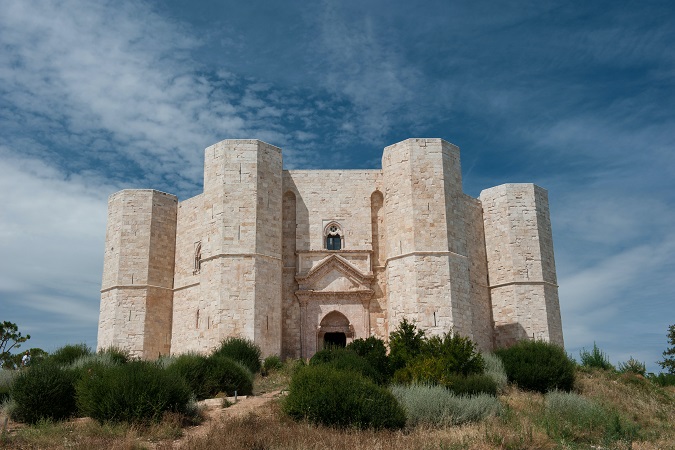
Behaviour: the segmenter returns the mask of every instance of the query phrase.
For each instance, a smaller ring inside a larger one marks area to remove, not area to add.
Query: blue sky
[[[236,1],[96,2],[66,0],[61,2],[5,2],[0,17],[0,320],[11,320],[33,336],[28,344],[51,351],[66,343],[84,342],[95,347],[108,195],[123,188],[154,188],[188,198],[202,191],[203,148],[225,138],[257,138],[283,148],[286,168],[379,168],[383,147],[410,137],[441,137],[461,147],[465,193],[477,197],[482,189],[508,182],[535,182],[549,191],[566,349],[574,356],[597,342],[615,364],[634,355],[652,371],[666,346],[667,325],[675,323],[673,284],[675,259],[675,2],[653,1],[505,1],[240,2]]]

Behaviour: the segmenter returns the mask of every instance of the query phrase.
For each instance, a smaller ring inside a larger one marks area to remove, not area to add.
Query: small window
[[[325,246],[327,250],[341,250],[342,246],[342,232],[340,228],[337,224],[330,224],[326,227],[325,234]]]
[[[193,275],[195,275],[199,273],[201,269],[201,242],[196,243],[194,258],[194,264]]]

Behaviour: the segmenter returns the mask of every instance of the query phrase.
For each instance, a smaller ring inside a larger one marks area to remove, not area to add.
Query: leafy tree
[[[389,341],[390,353],[390,362],[392,370],[395,371],[404,367],[411,361],[421,353],[425,342],[425,331],[417,328],[414,323],[408,321],[404,318],[399,324],[398,328],[394,331],[390,333]]]
[[[663,352],[663,360],[658,362],[659,365],[670,374],[675,374],[675,325],[670,325],[668,329],[668,333],[667,335],[669,344],[672,346],[668,348]]]
[[[22,333],[18,331],[18,326],[14,323],[5,320],[0,326],[0,365],[4,366],[12,357],[11,350],[15,348],[18,349],[22,343],[30,339],[30,335],[22,336]]]
[[[605,370],[614,370],[614,366],[610,362],[608,356],[594,343],[593,350],[589,352],[584,348],[580,352],[581,366],[589,368],[595,368]]]

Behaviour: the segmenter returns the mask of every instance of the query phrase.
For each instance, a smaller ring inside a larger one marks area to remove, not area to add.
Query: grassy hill
[[[578,369],[574,392],[558,396],[524,392],[510,385],[499,398],[502,407],[499,414],[477,423],[470,423],[459,426],[416,426],[397,431],[338,429],[295,422],[281,413],[279,403],[284,397],[241,411],[246,414],[219,414],[224,410],[204,413],[205,421],[198,432],[175,415],[167,415],[161,423],[145,427],[126,425],[100,425],[88,419],[56,424],[44,423],[13,428],[0,439],[0,448],[49,448],[90,449],[97,448],[136,449],[149,448],[166,449],[175,447],[177,439],[182,435],[180,449],[328,449],[332,448],[373,449],[588,449],[610,448],[627,449],[675,449],[675,388],[658,386],[638,375],[618,374],[612,371]],[[283,370],[264,377],[257,375],[254,394],[283,390],[289,383],[289,370]],[[247,399],[230,408],[246,408]]]

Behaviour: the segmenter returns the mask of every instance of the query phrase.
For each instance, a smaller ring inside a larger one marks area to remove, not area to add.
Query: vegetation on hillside
[[[193,423],[199,415],[189,397],[211,397],[218,390],[230,395],[233,382],[244,381],[246,392],[285,392],[273,406],[241,418],[230,417],[206,434],[183,441],[181,448],[193,449],[219,448],[224,441],[233,449],[377,448],[536,449],[573,448],[669,448],[675,440],[675,391],[672,374],[645,375],[644,364],[632,358],[614,368],[596,344],[578,366],[559,347],[539,341],[527,341],[495,354],[479,354],[470,340],[454,334],[430,338],[413,324],[405,321],[391,336],[392,350],[388,355],[384,343],[376,338],[356,340],[346,348],[321,351],[310,362],[281,360],[273,355],[261,363],[259,349],[252,343],[240,340],[220,347],[214,354],[162,358],[156,362],[135,361],[119,349],[94,354],[84,346],[69,346],[44,359],[42,363],[20,371],[3,371],[14,375],[0,378],[0,385],[11,386],[12,398],[2,406],[13,418],[36,424],[0,437],[0,448],[144,448],[146,440],[155,440],[154,448],[170,448],[187,423]],[[64,418],[86,415],[93,417],[95,422],[58,421]],[[254,383],[248,367],[258,367]],[[249,377],[228,375],[244,371]],[[240,363],[225,355],[239,355]],[[54,393],[53,398],[42,395],[46,392]]]

